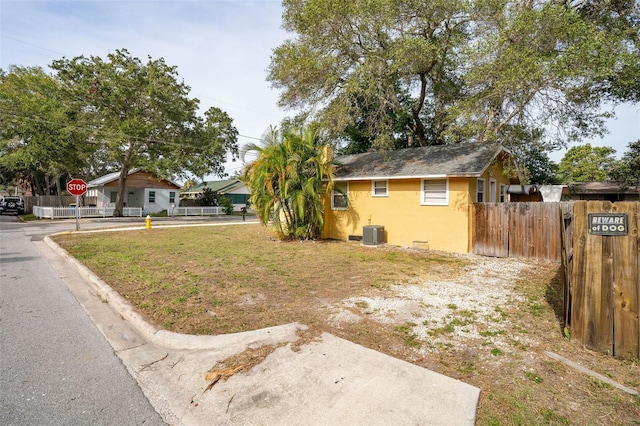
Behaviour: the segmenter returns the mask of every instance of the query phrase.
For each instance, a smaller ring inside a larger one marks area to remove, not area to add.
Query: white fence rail
[[[33,214],[39,218],[59,219],[66,218],[76,218],[76,207],[71,206],[67,207],[49,207],[33,206]],[[78,218],[93,217],[108,217],[113,216],[115,208],[111,207],[100,208],[98,207],[78,207]],[[125,207],[123,210],[123,216],[136,217],[142,217],[143,213],[141,207]]]
[[[225,215],[224,207],[177,207],[168,210],[168,216],[194,216],[217,215]]]

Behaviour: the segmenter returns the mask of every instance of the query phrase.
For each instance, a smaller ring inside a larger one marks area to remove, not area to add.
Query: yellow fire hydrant
[[[145,228],[147,229],[151,229],[151,218],[148,214],[145,220]]]

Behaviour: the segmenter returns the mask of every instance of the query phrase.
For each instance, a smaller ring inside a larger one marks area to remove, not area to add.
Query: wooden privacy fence
[[[517,203],[473,203],[472,208],[473,225],[472,236],[472,250],[474,254],[496,257],[515,257],[547,259],[561,261],[561,204],[567,203],[519,202]]]
[[[639,254],[640,202],[576,201],[573,206],[573,212],[566,211],[563,217],[567,245],[563,257],[565,268],[565,320],[572,339],[590,349],[609,354],[621,358],[640,359],[640,258]]]
[[[590,349],[621,358],[640,358],[640,202],[576,201],[557,203],[475,203],[472,208],[473,220],[473,253],[486,256],[507,257],[541,258],[562,261],[564,276],[564,321],[572,340]]]

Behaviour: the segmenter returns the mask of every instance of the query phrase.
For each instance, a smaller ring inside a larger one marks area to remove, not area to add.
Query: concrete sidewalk
[[[118,294],[49,239],[42,242],[34,242],[56,270],[96,325],[104,334],[150,401],[166,422],[175,425],[402,425],[409,424],[432,425],[474,425],[479,389],[448,377],[360,346],[326,333],[309,341],[299,342],[299,333],[307,327],[301,324],[291,324],[249,332],[217,336],[199,336],[181,335],[161,330],[148,323]],[[215,378],[207,377],[208,372],[219,362],[241,353],[251,355],[230,365],[221,374],[234,372],[227,380],[221,379],[208,389]]]

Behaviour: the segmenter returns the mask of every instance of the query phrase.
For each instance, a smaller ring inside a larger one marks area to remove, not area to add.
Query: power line
[[[38,48],[44,50],[64,56],[65,56],[65,54],[54,50],[52,50],[36,44],[27,42],[23,40],[3,34],[2,33],[2,37],[5,38],[13,40],[23,44]]]
[[[264,139],[255,137],[249,136],[239,134],[236,136],[255,140],[259,141],[262,141],[267,142]]]

